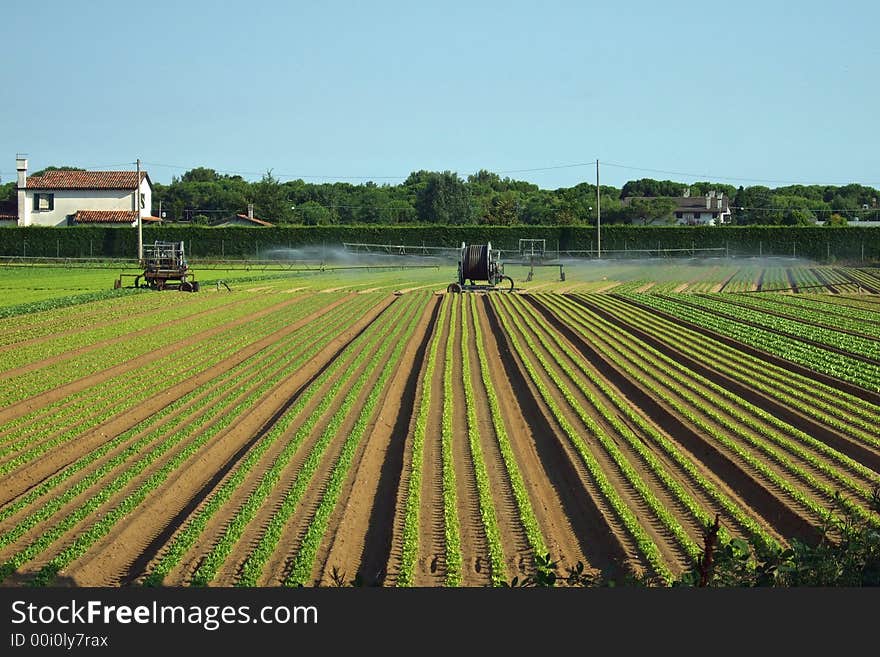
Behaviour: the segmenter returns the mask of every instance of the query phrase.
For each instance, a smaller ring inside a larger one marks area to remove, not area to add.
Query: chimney
[[[721,210],[723,206],[722,201],[723,196],[723,192],[720,192],[717,197],[717,209]]]
[[[712,197],[708,192],[705,197],[706,209],[711,209],[711,203]]]
[[[253,211],[253,203],[249,203],[247,209],[247,215],[249,220],[253,220],[254,216]]]
[[[30,225],[30,209],[27,203],[27,195],[26,191],[27,179],[27,168],[28,162],[25,154],[16,154],[17,181],[18,226],[25,226]]]
[[[689,198],[690,196],[690,187],[686,187],[684,190],[683,195],[684,198]]]
[[[16,157],[17,179],[17,184],[18,188],[22,189],[26,188],[27,170],[27,159],[23,155],[19,154]]]

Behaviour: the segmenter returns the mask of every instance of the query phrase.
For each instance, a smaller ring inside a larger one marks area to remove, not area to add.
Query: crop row
[[[418,401],[412,433],[412,452],[409,478],[405,497],[401,563],[397,579],[397,586],[412,586],[414,582],[416,563],[419,551],[419,534],[422,480],[427,422],[431,406],[432,388],[442,327],[445,323],[448,312],[448,304],[445,298],[440,307],[439,316],[434,326],[434,332],[427,353],[424,370],[420,383],[421,391]]]
[[[815,419],[852,437],[873,445],[880,446],[880,409],[867,401],[775,365],[711,339],[700,333],[684,328],[669,320],[612,297],[592,297],[590,302],[603,308],[635,327],[661,338],[663,342],[690,357],[705,363],[716,370],[723,367],[724,374]]]
[[[20,438],[0,449],[0,457],[18,452],[18,456],[0,465],[0,474],[5,473],[82,434],[84,430],[95,426],[136,406],[155,394],[155,383],[158,377],[169,387],[181,382],[274,330],[281,327],[291,319],[286,312],[259,323],[259,329],[242,325],[225,332],[222,340],[215,340],[206,345],[197,342],[146,366],[121,374],[78,395],[61,409],[62,402],[52,405],[44,412],[33,412],[37,419],[32,422],[28,416],[9,423],[11,437]],[[295,317],[301,317],[318,306],[316,301],[297,308]],[[39,444],[25,453],[21,450],[41,440]]]
[[[287,586],[307,585],[314,565],[318,549],[324,537],[331,515],[337,504],[354,459],[358,447],[367,431],[369,423],[375,412],[389,379],[399,363],[402,352],[411,338],[424,307],[423,302],[418,301],[405,310],[410,316],[409,323],[393,329],[389,335],[386,344],[395,345],[378,377],[369,387],[369,393],[361,406],[360,412],[344,443],[331,472],[322,497],[306,530],[290,572],[283,582]],[[352,399],[347,412],[354,413],[354,403]],[[250,582],[240,581],[245,585]]]
[[[8,384],[0,396],[0,403],[10,404],[91,374],[107,369],[153,351],[167,349],[168,346],[199,338],[199,333],[218,328],[234,320],[240,320],[265,308],[265,302],[259,298],[236,306],[234,314],[229,314],[220,309],[193,322],[180,322],[159,328],[155,331],[141,335],[127,343],[122,350],[115,343],[53,363],[38,370],[7,379]]]
[[[765,545],[775,545],[775,540],[736,503],[723,493],[721,489],[695,465],[692,457],[679,449],[675,442],[658,430],[639,413],[592,369],[582,368],[582,372],[588,377],[629,421],[661,448],[686,475],[696,487],[705,493],[742,527]],[[593,324],[582,310],[573,304],[565,303],[554,297],[541,296],[540,300],[564,323],[591,343],[602,344],[600,336],[594,332]],[[646,379],[625,362],[618,351],[606,348],[602,353],[620,370],[638,382],[648,386]],[[670,480],[666,485],[699,520],[705,523],[709,520],[707,512],[700,509],[694,501],[688,500],[686,492],[678,490],[680,484]],[[665,482],[672,479],[667,475],[661,475],[664,466],[653,456],[652,450],[637,449],[648,466]],[[726,534],[722,528],[722,537]]]
[[[191,578],[191,584],[196,586],[210,583],[265,502],[279,483],[283,473],[305,440],[310,436],[321,419],[348,386],[349,395],[359,396],[361,386],[351,384],[352,379],[368,359],[379,340],[378,321],[374,321],[368,330],[363,333],[298,397],[296,402],[272,428],[269,440],[276,439],[287,431],[326,382],[330,385],[321,395],[317,405],[286,443],[284,447],[251,493],[226,525],[225,530]],[[304,490],[325,446],[334,435],[345,416],[337,412],[332,418],[290,487],[243,568],[244,576],[256,579],[283,531],[288,517],[295,510],[299,497]],[[391,309],[391,318],[400,317],[400,307]],[[369,375],[369,365],[361,375],[361,379]],[[334,379],[334,375],[341,370],[342,375]]]
[[[880,391],[880,370],[877,366],[808,344],[798,339],[786,336],[722,317],[715,313],[672,301],[664,297],[643,294],[627,296],[643,304],[720,333],[820,372],[824,372],[865,387],[871,390]]]
[[[805,339],[841,349],[850,353],[862,355],[871,358],[880,358],[880,342],[838,331],[831,328],[825,328],[793,319],[787,319],[752,308],[747,308],[725,302],[724,297],[716,298],[712,296],[693,295],[688,297],[686,301],[682,298],[673,298],[674,303],[691,305],[717,313],[731,320],[757,323],[762,329],[773,329],[789,337]],[[807,314],[804,319],[810,319]]]
[[[553,370],[538,351],[531,344],[525,349],[515,334],[513,324],[503,311],[498,314],[506,336],[531,380],[559,426],[581,458],[591,478],[633,538],[639,550],[657,575],[667,581],[672,581],[672,574],[662,558],[658,548],[638,520],[636,515],[623,499],[585,443],[579,432],[569,421],[529,358],[530,354],[537,358],[543,370],[551,375]],[[570,405],[577,406],[566,387],[562,384],[558,376],[551,376],[554,383]],[[493,308],[499,309],[501,302],[492,297]]]
[[[477,310],[475,297],[470,296],[470,309],[473,320],[475,341],[482,384],[488,400],[489,410],[496,439],[512,489],[520,519],[526,534],[529,545],[535,554],[543,555],[547,553],[546,542],[534,513],[527,491],[525,483],[513,452],[502,415],[495,388],[490,376],[489,364]]]
[[[116,493],[122,490],[150,465],[180,443],[186,446],[159,471],[162,480],[170,474],[169,463],[179,465],[202,445],[228,427],[236,417],[250,408],[283,377],[295,372],[311,354],[295,351],[283,354],[282,361],[275,371],[265,371],[251,389],[238,392],[240,383],[254,377],[250,362],[245,361],[234,368],[225,379],[217,384],[213,382],[193,391],[168,407],[168,414],[196,400],[201,410],[196,414],[191,410],[184,422],[171,432],[160,427],[142,440],[140,446],[144,447],[157,438],[164,436],[162,442],[154,447],[134,464],[101,487],[100,491],[25,548],[6,561],[0,568],[0,580],[45,549],[67,531],[86,518]],[[27,529],[53,514],[67,502],[86,490],[98,479],[82,481],[63,495],[23,520],[10,534],[21,533],[22,528]],[[154,479],[141,485],[133,495],[141,499],[161,482]],[[73,465],[83,467],[97,452],[96,451]],[[150,418],[131,430],[131,436],[154,419]],[[141,454],[140,449],[127,449],[118,458],[131,452],[135,455]],[[114,459],[97,472],[94,477],[112,466]],[[101,527],[109,531],[109,527],[103,519]],[[89,547],[79,540],[79,549]],[[96,541],[99,535],[92,533],[92,538]],[[221,403],[225,397],[231,401]],[[313,349],[320,349],[320,344]]]
[[[494,585],[500,585],[505,579],[504,557],[499,528],[493,503],[489,477],[480,443],[475,397],[471,372],[470,353],[469,349],[470,337],[469,323],[472,315],[469,311],[469,305],[461,301],[462,316],[461,325],[461,370],[466,410],[467,435],[477,488],[481,520],[485,531],[491,572],[491,579]]]
[[[650,372],[655,380],[725,431],[713,431],[723,444],[748,459],[749,464],[757,467],[777,485],[818,517],[824,513],[824,508],[815,498],[793,485],[789,479],[781,476],[756,459],[752,453],[734,442],[731,435],[761,452],[794,477],[829,500],[834,496],[836,488],[827,484],[799,465],[788,454],[793,455],[867,499],[869,492],[854,482],[840,470],[829,465],[781,434],[782,430],[815,448],[821,446],[825,455],[851,467],[859,467],[852,460],[837,452],[734,395],[725,389],[687,369],[652,348],[622,336],[620,341],[628,343],[631,361]],[[868,518],[870,514],[860,505],[845,499],[845,504],[858,515]]]

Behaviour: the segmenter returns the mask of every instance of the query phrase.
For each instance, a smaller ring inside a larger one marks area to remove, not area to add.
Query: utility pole
[[[601,258],[601,216],[599,172],[599,161],[597,158],[596,163],[596,185],[597,207],[597,258]]]
[[[137,172],[135,194],[135,207],[137,214],[138,246],[138,257],[139,265],[143,265],[143,244],[142,221],[141,214],[140,191],[140,160],[138,157],[136,162]]]

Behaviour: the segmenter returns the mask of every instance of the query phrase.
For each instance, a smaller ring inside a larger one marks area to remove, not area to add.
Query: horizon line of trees
[[[483,169],[464,178],[451,171],[413,171],[402,184],[353,183],[307,183],[301,179],[281,182],[269,171],[256,183],[205,167],[196,167],[173,179],[170,184],[153,183],[153,211],[160,206],[168,222],[210,223],[212,219],[245,212],[252,202],[255,216],[278,225],[397,224],[571,225],[596,223],[596,185],[584,182],[568,188],[542,189],[533,183],[511,179]],[[821,220],[830,225],[841,225],[853,220],[880,220],[879,190],[858,184],[841,186],[819,185],[792,185],[774,188],[758,185],[745,187],[707,181],[690,183],[644,178],[625,183],[621,189],[601,184],[601,219],[603,223],[646,224],[675,223],[671,198],[682,196],[688,187],[692,196],[702,196],[713,190],[729,199],[734,224],[787,225],[808,225]],[[0,186],[0,201],[14,199],[15,181]],[[49,167],[33,175],[54,169],[74,169],[70,167]],[[623,198],[643,197],[624,204]]]

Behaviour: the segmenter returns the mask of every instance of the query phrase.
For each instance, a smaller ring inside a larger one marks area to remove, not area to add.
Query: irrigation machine
[[[448,285],[447,291],[451,293],[458,293],[466,291],[488,291],[500,289],[509,292],[514,289],[514,282],[512,278],[504,274],[504,266],[500,259],[500,251],[492,249],[491,242],[484,245],[468,245],[462,243],[459,256],[458,269],[458,280]],[[509,283],[509,288],[498,288],[499,284],[505,281]],[[486,283],[479,283],[479,281],[486,281]]]
[[[146,287],[157,290],[176,289],[187,292],[198,292],[200,288],[199,282],[195,280],[189,269],[185,254],[183,241],[177,242],[155,241],[153,245],[144,245],[141,265],[144,271],[140,274],[120,274],[113,287],[118,288],[122,287],[122,280],[124,276],[134,276],[134,281],[133,287]]]

